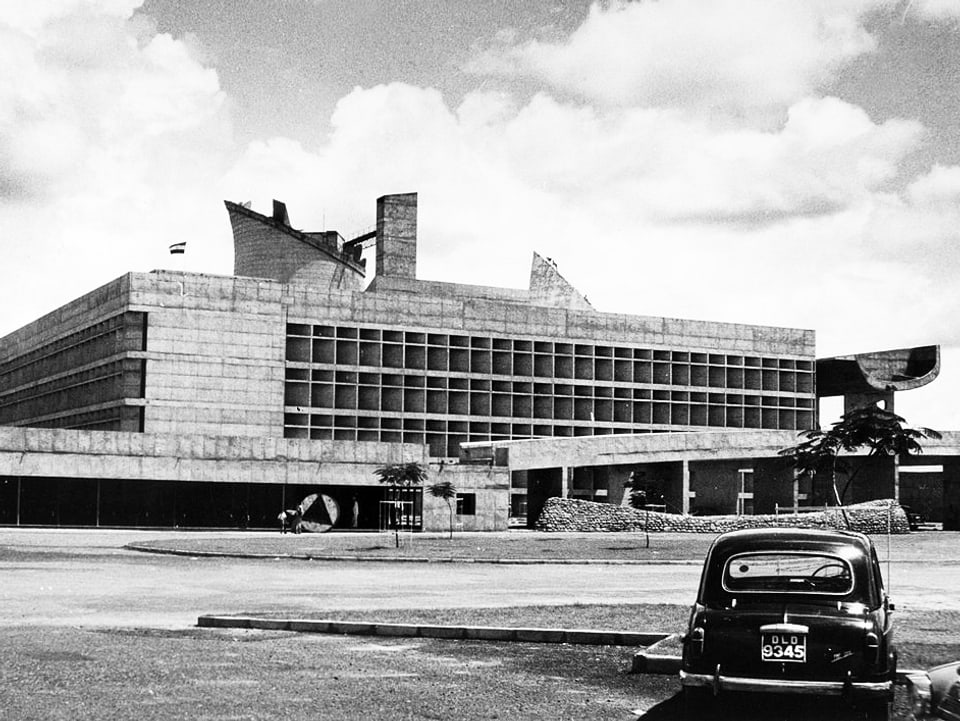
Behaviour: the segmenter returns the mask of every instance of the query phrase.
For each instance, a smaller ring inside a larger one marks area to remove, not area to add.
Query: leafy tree
[[[443,499],[448,505],[450,520],[449,538],[453,539],[454,515],[454,509],[453,502],[456,498],[456,489],[450,481],[442,481],[430,485],[427,488],[430,494],[434,497]]]
[[[845,502],[846,494],[856,476],[873,458],[885,456],[907,456],[922,453],[920,440],[926,438],[938,439],[942,436],[936,431],[923,427],[914,428],[906,427],[904,419],[892,412],[872,405],[848,411],[827,430],[818,429],[803,431],[799,434],[804,440],[794,446],[781,450],[778,455],[788,457],[800,474],[814,478],[818,472],[828,473],[836,504],[842,508]],[[857,462],[840,454],[851,454],[862,449],[868,449],[868,454]],[[842,488],[838,487],[838,473],[847,478]],[[842,511],[845,521],[849,524],[845,511]]]
[[[375,471],[380,483],[395,487],[410,487],[422,484],[427,478],[427,472],[418,462],[411,462],[407,463],[386,465],[378,468]]]
[[[374,472],[380,483],[398,489],[398,497],[402,498],[404,494],[404,489],[411,489],[415,486],[424,483],[427,478],[427,472],[417,461],[399,464],[391,464],[379,467]],[[395,531],[395,544],[399,549],[399,520],[395,512],[391,518]]]

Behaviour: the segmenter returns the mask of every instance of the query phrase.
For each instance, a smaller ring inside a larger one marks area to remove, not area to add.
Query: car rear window
[[[848,561],[838,556],[826,554],[779,552],[765,552],[734,555],[726,562],[723,574],[723,586],[729,593],[822,593],[843,595],[853,590],[853,572]]]

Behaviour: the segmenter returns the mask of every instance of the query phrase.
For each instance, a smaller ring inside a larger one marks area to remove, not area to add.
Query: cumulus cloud
[[[209,213],[196,201],[216,184],[230,130],[216,72],[198,61],[187,44],[155,31],[148,23],[132,15],[139,2],[115,0],[64,0],[57,2],[5,3],[0,10],[0,223],[4,236],[17,239],[13,257],[27,266],[36,261],[57,281],[50,303],[63,302],[130,269],[146,270],[165,261],[159,249],[202,226]],[[26,298],[35,290],[19,285],[30,281],[21,276],[9,278],[1,292],[4,296]],[[30,320],[6,313],[7,323]]]
[[[890,283],[898,299],[909,301],[914,319],[914,326],[923,329],[941,342],[960,347],[960,330],[955,321],[960,312],[960,298],[956,291],[957,272],[960,267],[960,166],[935,166],[930,172],[915,179],[900,196],[878,196],[864,232],[873,256],[895,262],[901,273],[913,273],[917,284],[912,288]]]
[[[908,187],[906,193],[911,202],[916,205],[923,205],[936,208],[945,206],[952,210],[960,209],[960,167],[935,165],[928,174],[916,178]]]
[[[5,187],[14,189],[13,196],[60,190],[63,183],[88,184],[88,173],[105,164],[104,173],[113,173],[128,157],[141,157],[156,147],[156,139],[200,128],[218,113],[223,100],[215,71],[197,65],[183,45],[166,35],[147,34],[142,27],[130,22],[130,4],[108,3],[97,9],[92,2],[77,3],[67,12],[51,12],[42,23],[33,9],[28,22],[8,17],[0,31],[6,38],[5,81],[0,88],[0,106],[6,109],[0,121],[0,141],[6,161]]]
[[[784,218],[834,212],[859,204],[896,175],[899,161],[917,145],[923,129],[914,121],[872,122],[861,109],[834,98],[801,100],[788,110],[786,122],[776,130],[716,128],[698,119],[669,111],[634,109],[603,113],[539,94],[523,107],[512,106],[501,94],[469,94],[458,109],[448,109],[437,92],[396,84],[353,92],[340,102],[333,116],[334,132],[313,163],[299,145],[280,140],[252,146],[245,161],[255,169],[238,166],[237,173],[250,183],[268,167],[292,169],[288,180],[276,178],[278,186],[299,185],[304,163],[317,169],[310,176],[323,176],[322,168],[351,168],[349,173],[336,173],[335,184],[376,181],[390,188],[422,183],[461,188],[466,195],[479,186],[520,186],[556,197],[561,204],[591,207],[630,198],[619,213],[637,222],[732,221],[739,225],[766,224]],[[332,185],[321,180],[305,186],[314,189]]]
[[[602,238],[617,254],[645,262],[676,263],[672,256],[679,246],[689,247],[687,273],[699,264],[705,284],[726,259],[751,269],[778,265],[777,256],[794,252],[797,244],[831,253],[835,260],[854,263],[865,216],[904,156],[920,141],[921,127],[909,121],[872,122],[861,109],[833,98],[805,99],[790,107],[785,124],[773,132],[750,128],[717,130],[707,123],[670,111],[636,109],[602,112],[539,95],[524,106],[513,105],[499,93],[469,95],[458,109],[449,109],[435,91],[395,84],[355,91],[339,102],[329,140],[317,153],[282,139],[252,146],[231,173],[228,185],[240,196],[243,188],[270,186],[300,212],[303,224],[326,222],[329,227],[358,228],[372,217],[372,198],[386,192],[420,191],[422,254],[433,261],[432,277],[495,283],[505,265],[524,264],[531,248],[568,258],[583,273],[584,285],[619,272],[588,238]],[[734,319],[779,322],[771,315],[724,300],[710,303],[709,311]],[[704,314],[701,295],[692,294],[679,305],[669,296],[652,290],[650,295],[667,300],[657,312]],[[635,292],[630,298],[610,296],[607,308],[642,311]],[[808,271],[815,276],[818,253],[813,253]],[[464,261],[443,267],[438,261],[452,258]],[[662,282],[664,275],[645,283],[649,287]],[[616,283],[604,286],[607,293],[616,293]]]
[[[905,15],[914,14],[923,20],[932,21],[939,21],[960,18],[960,3],[955,2],[955,0],[908,0],[905,10]]]
[[[859,22],[860,15],[877,3],[866,0],[819,1],[798,3],[791,0],[718,0],[707,3],[691,0],[633,2],[614,0],[607,4],[594,3],[585,22],[568,38],[559,42],[531,41],[501,44],[484,51],[467,66],[472,72],[517,77],[533,77],[562,90],[603,105],[690,108],[738,116],[785,108],[824,82],[839,65],[875,48],[875,41]]]
[[[5,3],[0,9],[0,23],[8,27],[27,34],[36,35],[47,23],[71,16],[81,17],[92,14],[124,18],[130,17],[131,13],[142,4],[143,0],[33,0],[27,3]]]
[[[877,48],[864,23],[870,12],[893,7],[881,0],[813,2],[661,2],[595,4],[582,26],[561,43],[525,42],[510,34],[471,63],[473,72],[540,82],[541,90],[528,97],[501,88],[470,93],[454,108],[437,92],[400,83],[355,90],[340,101],[332,118],[333,131],[315,151],[279,139],[251,146],[230,174],[230,188],[280,187],[296,219],[349,231],[373,220],[373,198],[384,193],[420,191],[420,278],[523,287],[531,249],[547,253],[598,308],[614,311],[805,327],[817,330],[821,355],[935,342],[960,346],[947,321],[958,313],[949,279],[957,270],[956,213],[960,171],[945,167],[913,179],[904,176],[905,161],[925,142],[925,128],[914,119],[872,119],[861,107],[817,90],[845,63]]]
[[[878,48],[865,23],[871,12],[886,9],[933,21],[950,16],[932,0],[904,5],[881,0],[669,0],[596,4],[581,26],[560,42],[533,42],[505,32],[470,65],[475,74],[534,82],[539,91],[525,96],[508,84],[467,93],[454,105],[438,91],[399,82],[355,89],[338,101],[324,137],[263,138],[240,150],[232,162],[226,100],[216,75],[192,40],[171,38],[130,13],[137,2],[77,0],[31,6],[16,19],[0,13],[0,230],[16,229],[37,251],[69,279],[53,307],[126,270],[161,266],[167,243],[189,238],[193,270],[230,272],[229,227],[219,199],[253,200],[255,209],[268,211],[270,198],[286,200],[294,225],[307,230],[336,229],[348,237],[369,230],[379,194],[417,191],[420,195],[419,277],[523,288],[533,249],[554,257],[563,273],[602,310],[814,328],[821,356],[933,341],[960,346],[950,321],[958,312],[951,281],[959,266],[960,169],[944,165],[914,178],[905,176],[906,161],[924,141],[926,131],[916,120],[871,118],[861,107],[820,90],[839,67]],[[98,248],[97,258],[78,263],[74,241]],[[0,290],[0,301],[30,292],[15,281]],[[42,208],[43,224],[30,216]]]

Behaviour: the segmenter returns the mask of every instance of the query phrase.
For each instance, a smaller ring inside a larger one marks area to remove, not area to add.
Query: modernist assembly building
[[[893,393],[932,381],[940,368],[937,346],[817,360],[814,331],[599,312],[561,276],[553,262],[535,254],[526,291],[417,279],[417,196],[386,195],[377,201],[375,231],[347,241],[334,231],[311,233],[294,229],[281,202],[268,217],[231,201],[226,204],[234,235],[235,273],[228,277],[168,271],[127,274],[0,339],[0,524],[259,528],[275,525],[277,512],[321,491],[340,505],[339,527],[376,528],[392,490],[379,484],[373,470],[385,464],[416,461],[429,468],[431,481],[448,480],[458,489],[457,521],[463,529],[492,530],[533,522],[547,497],[557,495],[621,504],[627,479],[643,485],[664,507],[681,512],[747,513],[820,502],[823,491],[796,480],[777,452],[818,423],[818,397],[841,394],[851,403],[893,401]],[[898,496],[943,518],[960,483],[956,435],[947,433],[916,468],[890,463],[854,489],[855,499]],[[415,528],[438,529],[447,523],[444,502],[417,491],[412,515]],[[376,244],[376,276],[369,280],[361,251],[365,244]]]

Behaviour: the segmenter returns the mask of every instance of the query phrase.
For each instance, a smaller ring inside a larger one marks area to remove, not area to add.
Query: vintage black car
[[[892,636],[891,605],[885,592],[876,551],[867,535],[850,532],[796,529],[760,529],[729,532],[717,537],[707,554],[696,600],[683,641],[681,680],[688,707],[696,709],[729,692],[834,696],[845,698],[872,719],[887,719],[893,693],[897,658]]]
[[[907,677],[909,692],[911,716],[917,721],[925,719],[943,719],[947,721],[960,721],[960,662],[953,662],[935,667],[919,674],[912,674]]]

